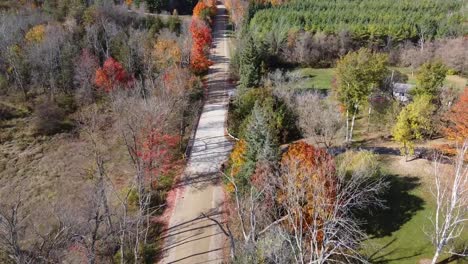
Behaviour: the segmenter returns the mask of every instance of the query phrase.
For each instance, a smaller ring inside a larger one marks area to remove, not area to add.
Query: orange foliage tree
[[[207,8],[208,8],[206,4],[205,5],[204,1],[199,1],[195,6],[193,10],[193,16],[200,18],[201,18],[202,12]]]
[[[281,168],[282,176],[278,198],[279,203],[288,207],[292,214],[294,223],[289,223],[292,225],[302,225],[304,228],[313,223],[317,224],[330,217],[333,212],[333,205],[336,199],[334,175],[335,171],[334,160],[324,149],[318,148],[303,142],[298,142],[291,145],[286,153],[283,154],[281,161]],[[293,201],[301,201],[298,209],[297,205],[290,204]],[[322,239],[324,234],[320,231],[316,239]]]
[[[188,69],[178,66],[173,66],[166,69],[162,78],[165,89],[173,94],[179,94],[181,95],[192,89],[196,88],[201,86],[199,78],[192,73]]]
[[[96,70],[95,79],[95,83],[98,88],[104,90],[105,92],[109,92],[119,87],[128,88],[132,86],[133,82],[133,78],[126,72],[121,63],[110,57],[104,62],[103,66]]]
[[[446,134],[449,139],[454,140],[458,142],[462,142],[468,138],[468,87],[465,87],[464,92],[460,96],[458,102],[454,104],[450,111],[447,113],[446,117],[450,125],[444,130]]]
[[[216,8],[216,1],[210,0],[205,0],[203,1],[199,1],[196,5],[193,10],[193,16],[199,19],[201,19],[209,23],[213,22],[212,21],[212,16],[213,18],[216,14],[217,9]]]
[[[193,45],[192,43],[191,57],[190,64],[192,69],[195,73],[200,74],[207,71],[212,64],[212,62],[208,59],[208,55],[209,47],[212,41],[211,29],[205,22],[199,19],[192,19],[190,30],[192,35]]]

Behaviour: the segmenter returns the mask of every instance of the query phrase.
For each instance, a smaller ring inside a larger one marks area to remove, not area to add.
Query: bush
[[[0,74],[0,94],[2,94],[6,93],[8,85],[8,83],[4,75]]]
[[[58,107],[59,107],[62,109],[67,113],[72,113],[77,110],[77,105],[76,105],[74,96],[72,95],[66,94],[62,94],[55,97],[55,99]]]
[[[176,16],[170,16],[167,22],[167,27],[170,31],[175,33],[178,35],[180,34],[181,30],[182,22],[180,18]]]
[[[7,120],[15,117],[16,114],[15,113],[14,109],[5,105],[1,104],[0,105],[0,120]]]
[[[69,130],[73,127],[71,123],[66,119],[66,111],[58,106],[58,105],[52,102],[47,101],[36,106],[34,113],[34,120],[33,124],[34,126],[34,130],[37,134],[44,135],[51,135]]]

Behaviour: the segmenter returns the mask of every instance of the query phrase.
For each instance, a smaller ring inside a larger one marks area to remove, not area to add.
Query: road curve
[[[203,214],[208,214],[222,222],[222,206],[224,199],[224,194],[220,177],[218,172],[222,163],[226,160],[232,148],[232,144],[225,136],[225,122],[227,115],[228,93],[231,88],[227,81],[228,77],[229,53],[227,44],[226,31],[227,17],[224,5],[217,5],[218,9],[213,30],[213,42],[210,55],[211,59],[215,64],[210,67],[207,79],[207,96],[197,128],[194,139],[194,143],[184,176],[175,186],[181,189],[176,195],[174,208],[169,220],[168,230],[165,234],[164,255],[161,263],[167,264],[174,263],[180,264],[187,263],[193,264],[200,263],[223,263],[223,250],[226,246],[226,239],[217,225],[213,222],[201,216]]]

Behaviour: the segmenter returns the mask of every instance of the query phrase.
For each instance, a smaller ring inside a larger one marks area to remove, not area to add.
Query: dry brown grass
[[[39,208],[44,205],[65,200],[74,201],[73,197],[79,197],[81,192],[91,181],[95,169],[95,165],[89,143],[85,135],[76,132],[59,134],[50,137],[42,136],[34,136],[31,132],[32,121],[30,117],[0,121],[0,196],[4,202],[14,199],[20,194],[28,207],[33,208]],[[107,160],[106,167],[109,176],[113,182],[126,183],[131,176],[131,169],[125,147],[119,140],[119,135],[114,127],[110,126],[100,133],[99,137],[102,142],[102,152]]]

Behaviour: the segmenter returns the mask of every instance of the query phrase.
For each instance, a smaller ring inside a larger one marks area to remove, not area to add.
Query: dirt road
[[[201,216],[204,213],[222,221],[221,213],[224,196],[221,180],[218,172],[223,161],[225,161],[232,148],[232,143],[226,140],[224,127],[227,111],[229,85],[227,81],[228,73],[229,54],[226,35],[226,26],[227,18],[224,5],[218,5],[218,11],[215,22],[213,34],[213,45],[210,56],[214,64],[210,69],[207,78],[208,95],[199,122],[195,136],[194,143],[184,177],[176,184],[181,190],[177,192],[173,211],[169,221],[169,225],[164,247],[164,257],[161,263],[221,263],[223,259],[223,248],[226,244],[224,235],[215,223]]]

